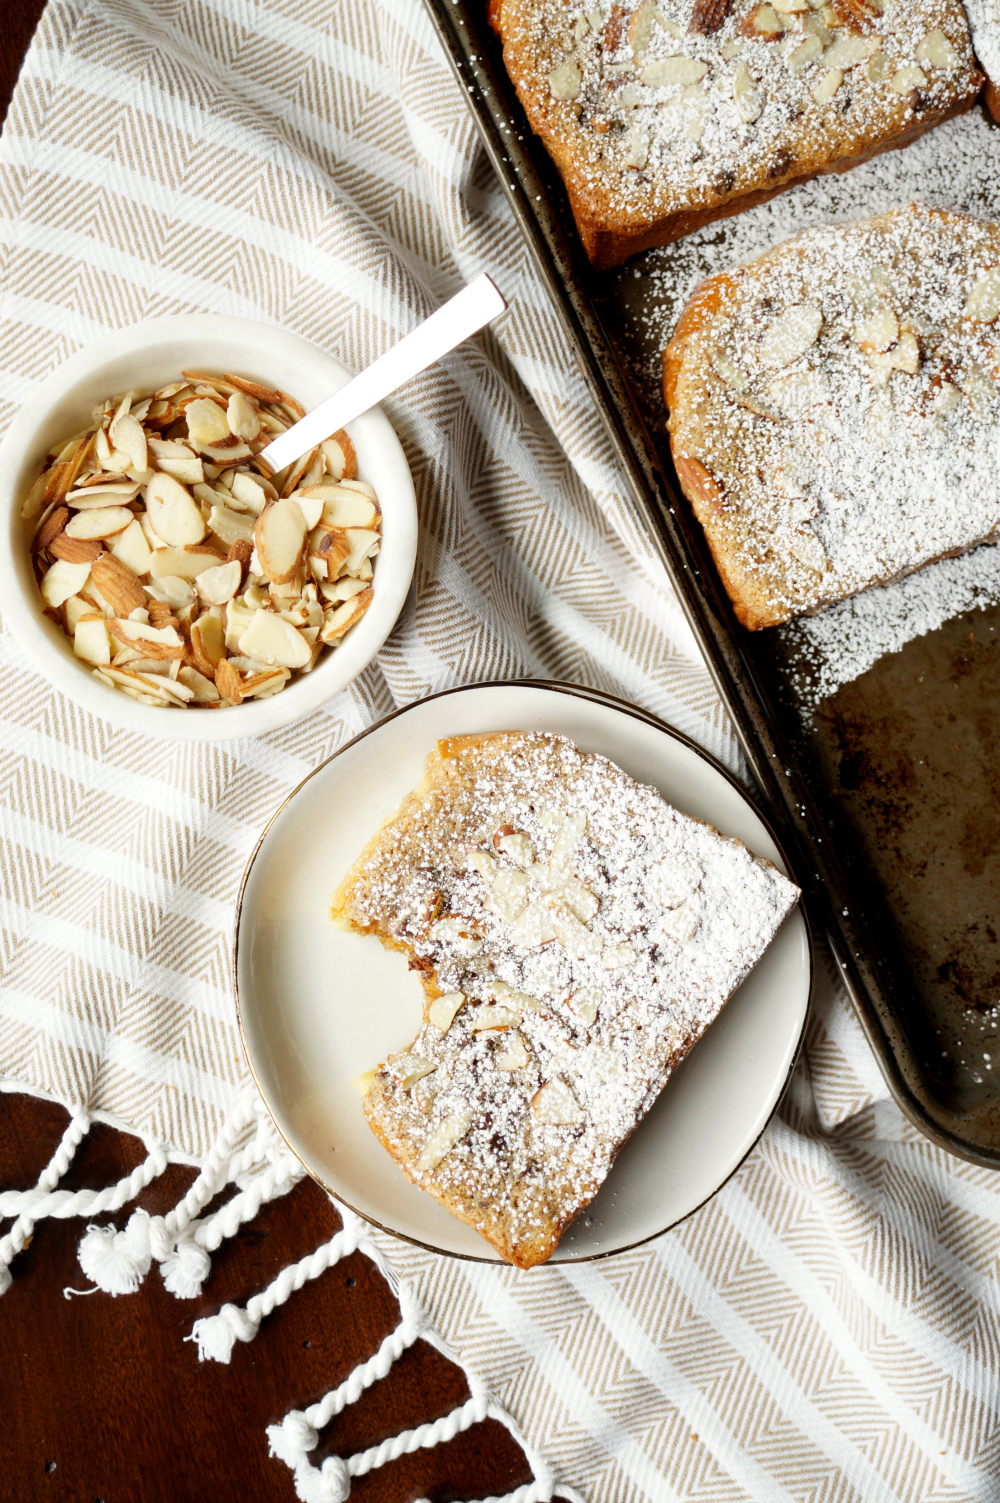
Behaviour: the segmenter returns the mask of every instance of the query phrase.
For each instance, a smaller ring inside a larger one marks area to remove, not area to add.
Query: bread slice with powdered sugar
[[[857,223],[810,229],[752,262],[711,278],[695,290],[664,353],[664,382],[672,452],[681,485],[699,519],[739,620],[751,630],[775,625],[1000,536],[1000,227],[961,214],[909,205]]]
[[[638,784],[605,758],[582,752],[562,736],[513,731],[442,741],[426,760],[424,780],[377,833],[338,888],[330,908],[333,922],[404,952],[421,975],[426,997],[424,1021],[411,1047],[361,1078],[367,1122],[408,1177],[481,1234],[507,1260],[524,1269],[547,1260],[567,1226],[595,1195],[618,1152],[678,1065],[765,951],[799,894],[771,863],[670,807],[655,789]]]
[[[677,239],[718,218],[742,211],[813,175],[846,170],[885,150],[906,145],[937,124],[972,107],[982,85],[961,0],[491,0],[490,20],[502,38],[504,62],[533,129],[542,139],[562,175],[586,253],[598,268],[617,265],[633,253]]]

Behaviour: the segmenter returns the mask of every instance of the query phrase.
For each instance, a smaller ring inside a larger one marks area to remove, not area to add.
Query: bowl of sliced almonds
[[[128,728],[185,740],[219,740],[261,734],[313,711],[361,673],[387,638],[407,597],[415,562],[417,519],[412,479],[401,447],[383,412],[374,408],[276,474],[258,457],[265,446],[352,378],[340,362],[296,335],[247,320],[209,314],[153,319],[111,335],[76,353],[47,378],[16,415],[0,447],[0,503],[8,518],[9,542],[0,553],[0,596],[4,619],[40,673],[85,708]]]

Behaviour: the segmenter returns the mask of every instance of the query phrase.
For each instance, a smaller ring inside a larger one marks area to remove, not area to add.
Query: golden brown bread
[[[513,731],[443,740],[427,759],[424,779],[374,837],[341,883],[330,906],[333,922],[406,953],[425,987],[424,1022],[412,1046],[362,1078],[366,1119],[405,1175],[482,1234],[505,1259],[525,1269],[549,1258],[566,1227],[596,1193],[614,1158],[666,1081],[765,949],[798,893],[774,867],[700,822],[679,814],[612,764],[557,736]]]
[[[961,0],[782,0],[777,7],[755,0],[735,0],[728,6],[703,0],[490,0],[489,19],[502,38],[504,62],[533,129],[542,138],[562,176],[585,251],[595,267],[608,268],[645,249],[680,238],[705,224],[762,203],[801,180],[821,173],[845,171],[888,149],[904,146],[935,125],[972,107],[981,87]]]
[[[753,631],[816,610],[872,585],[888,583],[939,558],[1000,536],[1000,484],[996,435],[1000,429],[1000,227],[951,212],[907,206],[856,224],[812,229],[750,263],[707,280],[692,296],[663,355],[671,447],[682,488],[701,524],[739,621]]]

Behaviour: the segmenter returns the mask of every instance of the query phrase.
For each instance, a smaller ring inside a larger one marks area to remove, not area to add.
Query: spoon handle
[[[274,473],[284,468],[344,426],[382,401],[415,375],[429,367],[504,311],[507,303],[488,275],[482,273],[340,390],[266,446],[259,455]]]

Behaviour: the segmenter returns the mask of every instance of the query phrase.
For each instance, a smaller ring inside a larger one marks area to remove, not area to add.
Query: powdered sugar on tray
[[[778,629],[789,655],[789,677],[799,702],[809,711],[845,684],[855,680],[888,653],[898,651],[910,641],[936,629],[955,616],[976,609],[984,609],[1000,602],[1000,548],[989,544],[961,557],[943,560],[891,586],[869,590],[840,603],[814,617],[805,617]]]
[[[1000,0],[965,0],[965,7],[970,25],[977,57],[990,79],[996,84],[1000,84]]]
[[[351,921],[406,949],[429,987],[428,1017],[409,1052],[392,1058],[374,1075],[366,1103],[369,1119],[409,1174],[523,1266],[549,1256],[563,1228],[594,1195],[619,1149],[679,1063],[766,949],[798,893],[772,865],[666,804],[656,789],[637,784],[614,764],[551,735],[507,733],[456,751],[449,772],[431,758],[432,788],[404,804],[335,900]]]

